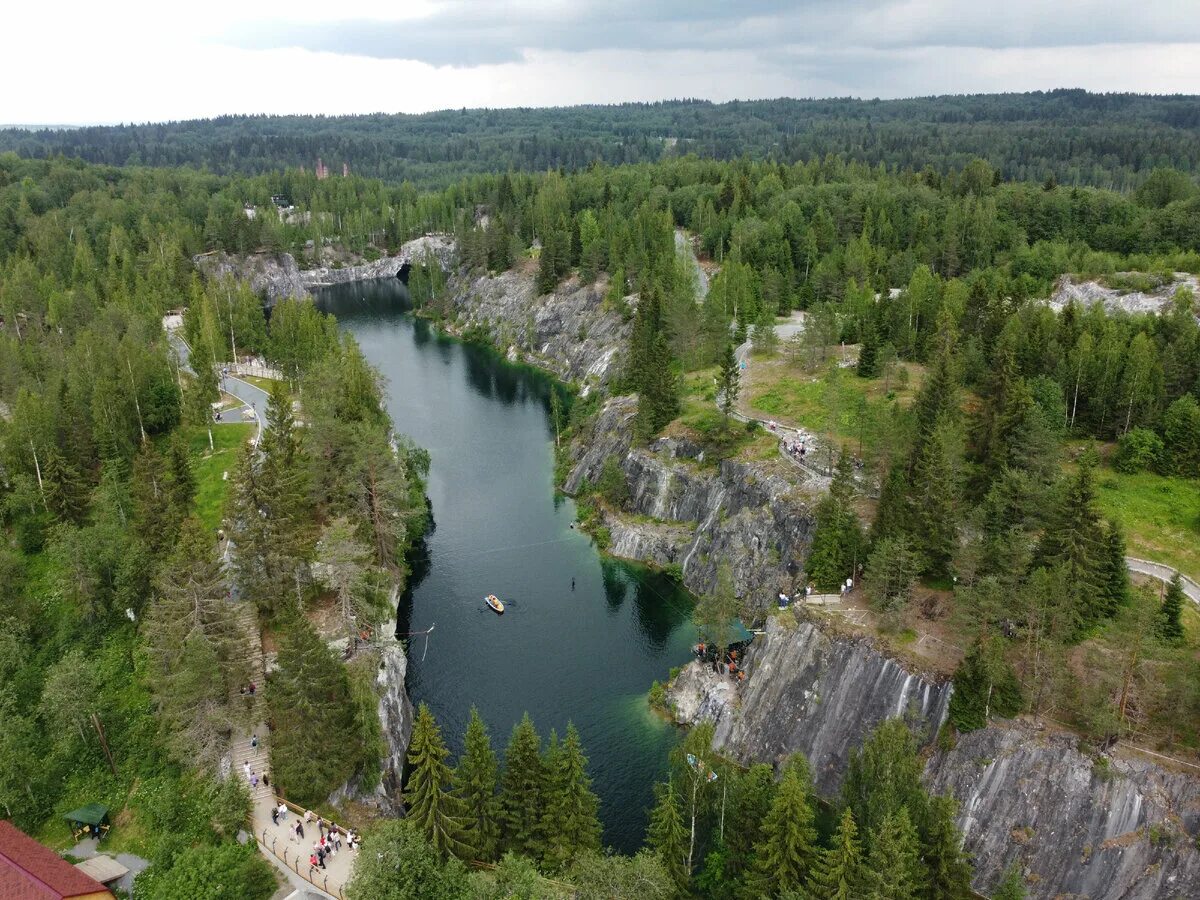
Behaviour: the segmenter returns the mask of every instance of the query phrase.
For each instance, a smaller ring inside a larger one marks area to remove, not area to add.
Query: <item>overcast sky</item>
[[[320,113],[415,112],[458,107],[536,106],[694,97],[713,99],[833,96],[883,97],[1080,87],[1097,91],[1200,92],[1200,18],[1197,0],[728,0],[329,0],[213,0],[191,5],[167,0],[70,0],[63,2],[20,0],[5,8],[0,56],[0,123],[104,123],[205,117],[226,113]]]

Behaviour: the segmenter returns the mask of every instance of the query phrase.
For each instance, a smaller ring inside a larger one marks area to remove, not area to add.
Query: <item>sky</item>
[[[891,97],[1080,87],[1095,91],[1200,93],[1200,21],[1196,0],[748,0],[288,0],[209,0],[199,5],[160,0],[68,0],[56,3],[21,0],[5,9],[0,69],[0,123],[84,124],[173,120],[239,113],[336,114],[414,112],[463,107],[541,106],[697,97],[718,101],[775,97]]]

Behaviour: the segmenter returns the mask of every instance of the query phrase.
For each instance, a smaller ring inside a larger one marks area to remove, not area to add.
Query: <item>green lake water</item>
[[[553,433],[548,415],[551,381],[534,371],[508,364],[489,350],[451,340],[408,312],[407,293],[398,279],[324,287],[317,299],[359,343],[368,359],[384,373],[388,408],[397,429],[431,453],[428,489],[435,523],[397,616],[401,633],[434,629],[430,636],[410,639],[408,688],[413,701],[429,703],[454,754],[458,752],[471,705],[476,705],[490,728],[494,747],[501,752],[513,726],[527,710],[543,736],[572,720],[581,733],[601,807],[605,843],[623,851],[634,851],[642,839],[654,781],[665,771],[667,754],[676,739],[676,731],[649,711],[645,697],[651,682],[687,660],[694,635],[690,622],[691,599],[666,575],[602,558],[587,536],[574,529],[575,504],[553,490]],[[501,617],[485,608],[482,597],[495,592],[509,607]]]

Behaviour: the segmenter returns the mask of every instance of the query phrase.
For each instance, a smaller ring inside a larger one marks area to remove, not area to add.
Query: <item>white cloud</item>
[[[564,0],[509,3],[432,0],[387,5],[365,0],[211,1],[201,11],[169,3],[119,0],[106,6],[89,3],[22,5],[6,12],[7,47],[0,59],[0,122],[80,122],[150,121],[240,113],[314,113],[415,112],[457,107],[573,104],[697,96],[715,100],[781,96],[895,96],[1078,87],[1104,91],[1191,92],[1200,84],[1200,20],[1181,9],[1187,4],[1148,0],[1139,5],[1101,0],[1065,0],[1053,6],[1021,0],[978,10],[950,0],[800,0],[793,4],[761,0],[741,5],[702,1],[652,4],[622,0],[602,6]],[[365,20],[379,30],[375,56],[320,51],[326,32],[339,49],[355,49],[354,36]],[[421,36],[445,41],[422,54]],[[279,37],[296,25],[305,42]],[[460,65],[436,65],[403,57],[414,55]],[[253,32],[254,40],[231,41],[230,35]],[[488,26],[507,22],[497,41]],[[474,33],[481,46],[466,46]]]

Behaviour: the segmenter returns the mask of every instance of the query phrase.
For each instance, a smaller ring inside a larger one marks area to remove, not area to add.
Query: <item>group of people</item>
[[[719,674],[728,674],[737,681],[744,681],[746,677],[745,671],[739,664],[739,651],[735,649],[727,650],[723,659],[719,659],[715,647],[701,640],[695,648],[696,653],[701,662],[710,661],[713,666],[713,670]]]
[[[801,460],[805,458],[807,451],[807,446],[806,439],[802,438],[796,441],[784,440],[783,444],[785,451],[794,458]]]
[[[304,826],[313,827],[314,821],[318,831],[318,837],[313,843],[309,861],[310,865],[309,877],[318,869],[327,869],[326,860],[334,856],[345,847],[355,852],[361,845],[361,839],[355,831],[341,829],[335,824],[327,822],[319,815],[309,810],[296,820],[294,826],[286,824],[289,812],[287,804],[282,801],[277,806],[272,808],[272,820],[277,826],[282,825],[292,834],[292,840],[298,843],[306,839]]]
[[[259,774],[252,768],[249,760],[246,760],[243,767],[245,776],[250,785],[252,790],[257,789],[260,779]],[[261,781],[268,788],[270,784],[268,771],[264,768],[261,774]],[[252,738],[252,746],[257,746],[257,737]]]

